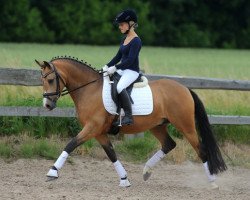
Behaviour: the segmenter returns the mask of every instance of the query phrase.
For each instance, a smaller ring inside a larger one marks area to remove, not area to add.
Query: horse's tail
[[[192,96],[195,104],[195,117],[198,128],[202,142],[202,145],[205,149],[206,157],[208,165],[209,170],[211,174],[216,174],[219,172],[226,171],[227,167],[223,159],[219,148],[212,132],[210,124],[204,106],[202,102],[197,95],[197,94],[190,90]]]

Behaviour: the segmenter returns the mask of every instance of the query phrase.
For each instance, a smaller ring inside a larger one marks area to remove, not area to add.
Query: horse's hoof
[[[215,182],[211,182],[211,189],[214,190],[218,190],[219,188],[219,187]]]
[[[150,168],[147,166],[145,166],[143,170],[143,180],[146,181],[148,180],[152,173]]]
[[[119,186],[122,187],[130,187],[131,185],[128,179],[124,179],[126,180],[120,180],[120,182]]]
[[[146,181],[148,180],[152,173],[150,172],[145,172],[147,173],[143,174],[143,180]]]
[[[51,182],[49,181],[57,180],[59,178],[57,177],[48,176],[46,182]]]
[[[47,174],[47,178],[46,182],[50,181],[55,180],[59,177],[58,174],[58,170],[52,169],[51,168]]]

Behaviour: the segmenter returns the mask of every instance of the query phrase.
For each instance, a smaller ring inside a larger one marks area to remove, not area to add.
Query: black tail
[[[200,135],[202,141],[202,145],[205,149],[206,159],[208,163],[209,170],[211,174],[216,174],[219,172],[226,171],[227,167],[222,157],[220,150],[214,137],[211,128],[204,106],[202,102],[197,95],[197,94],[190,90],[192,96],[194,100],[195,106],[195,115],[196,123],[198,127]]]

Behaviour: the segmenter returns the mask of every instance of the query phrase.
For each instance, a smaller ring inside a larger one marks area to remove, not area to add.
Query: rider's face
[[[119,28],[121,32],[121,33],[125,33],[129,28],[129,27],[128,23],[124,22],[120,23],[119,24]]]

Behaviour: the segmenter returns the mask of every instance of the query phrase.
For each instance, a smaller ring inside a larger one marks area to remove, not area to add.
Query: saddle
[[[135,115],[148,115],[152,113],[153,109],[153,97],[152,92],[147,79],[145,76],[139,75],[140,78],[130,85],[128,89],[128,93],[130,94],[132,106],[132,114]],[[120,75],[116,73],[111,77],[105,72],[106,70],[107,69],[103,68],[104,73],[103,74],[103,87],[102,96],[104,107],[109,114],[117,116],[114,118],[117,118],[119,114],[124,115],[123,110],[120,106],[118,101],[118,97],[117,90],[116,91],[117,84],[120,78]],[[120,131],[118,127],[114,127],[112,126],[109,132],[109,134],[115,134]]]
[[[111,85],[111,96],[113,100],[117,107],[117,113],[120,113],[121,107],[118,97],[118,93],[116,87],[117,89],[117,85],[121,77],[121,75],[119,75],[116,71],[111,77],[110,75],[110,80],[112,84]],[[131,84],[126,88],[126,90],[130,98],[131,105],[132,104],[134,104],[134,102],[131,96],[132,91],[135,83],[143,83],[143,79],[142,78],[143,74],[141,73],[139,73],[139,77]]]

